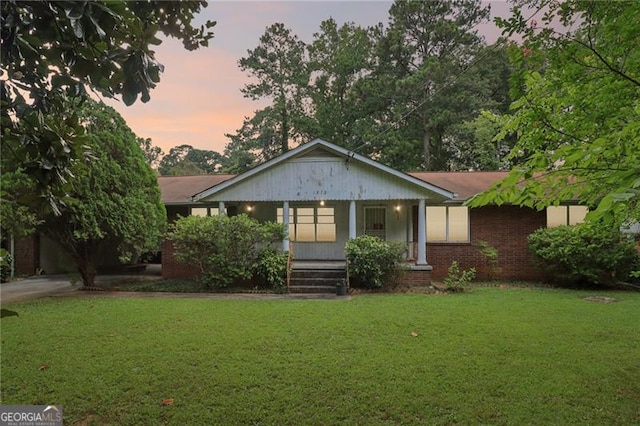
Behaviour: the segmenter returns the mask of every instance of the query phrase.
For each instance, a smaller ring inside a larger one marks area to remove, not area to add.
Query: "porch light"
[[[396,205],[394,208],[394,209],[396,216],[397,220],[401,219],[400,218],[400,213],[401,207],[400,205]]]
[[[249,205],[248,204],[246,208],[247,212],[251,213],[253,210],[253,206]]]
[[[320,201],[320,206],[324,206],[325,205],[325,201],[323,200]]]

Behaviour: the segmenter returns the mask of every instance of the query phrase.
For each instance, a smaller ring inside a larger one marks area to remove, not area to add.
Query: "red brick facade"
[[[16,238],[14,242],[14,271],[16,276],[25,275],[30,276],[36,274],[36,270],[39,266],[39,258],[40,254],[39,245],[39,238],[36,236],[30,236],[28,237]]]
[[[545,212],[514,206],[488,206],[470,210],[470,243],[427,243],[427,261],[434,270],[410,270],[398,281],[403,285],[429,285],[431,280],[440,281],[446,277],[449,267],[454,260],[458,262],[461,269],[476,268],[478,280],[496,279],[513,280],[542,280],[545,276],[533,263],[533,257],[528,251],[527,236],[536,230],[547,225]],[[190,278],[198,275],[196,267],[178,263],[173,256],[173,245],[166,241],[162,246],[163,278]],[[477,246],[478,241],[485,241],[498,250],[498,269],[493,271],[489,267]]]
[[[174,245],[169,241],[164,241],[161,248],[162,258],[162,276],[164,279],[183,278],[196,278],[199,274],[198,267],[178,262],[174,255]]]
[[[544,211],[537,211],[533,209],[515,206],[487,206],[479,208],[470,209],[470,243],[455,243],[427,244],[427,262],[433,266],[432,278],[437,281],[442,280],[446,275],[453,260],[457,261],[461,269],[475,268],[477,272],[477,279],[483,280],[494,278],[516,280],[543,280],[543,274],[533,263],[533,258],[528,249],[527,237],[536,230],[546,226],[546,215]],[[497,274],[492,272],[487,266],[485,260],[477,246],[477,241],[485,241],[498,250],[498,269]]]
[[[423,268],[410,270],[405,271],[397,280],[399,285],[406,286],[429,286],[431,283],[431,276],[432,272],[430,269]]]

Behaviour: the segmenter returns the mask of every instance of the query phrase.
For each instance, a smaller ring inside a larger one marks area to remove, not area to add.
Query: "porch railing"
[[[290,240],[289,245],[289,249],[287,259],[286,275],[286,279],[287,291],[289,291],[290,287],[291,274],[292,270],[294,256],[293,255],[293,248],[294,244]]]

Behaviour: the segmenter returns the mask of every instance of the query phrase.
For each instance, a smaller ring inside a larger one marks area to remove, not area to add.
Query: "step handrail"
[[[287,291],[290,291],[290,286],[291,274],[293,263],[293,242],[289,241],[289,247],[287,259],[286,276],[286,281]]]

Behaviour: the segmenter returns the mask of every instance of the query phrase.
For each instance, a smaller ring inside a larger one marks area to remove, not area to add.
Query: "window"
[[[385,240],[386,238],[386,209],[383,207],[364,207],[364,220],[365,224],[364,233],[366,235],[379,237],[380,239]]]
[[[575,225],[584,221],[584,219],[588,211],[587,207],[574,205],[572,206],[550,206],[546,208],[547,222],[547,227],[555,227],[569,225]]]
[[[192,216],[200,216],[204,217],[209,216],[214,216],[218,215],[219,210],[218,207],[191,207],[190,211]],[[226,212],[226,207],[225,209],[225,214]]]
[[[469,235],[469,214],[467,206],[426,206],[426,234],[427,242],[467,242],[470,240]]]
[[[333,207],[299,207],[289,209],[289,238],[291,241],[304,242],[332,242],[336,241],[336,234],[335,215]],[[277,208],[277,223],[284,223],[283,208]]]

